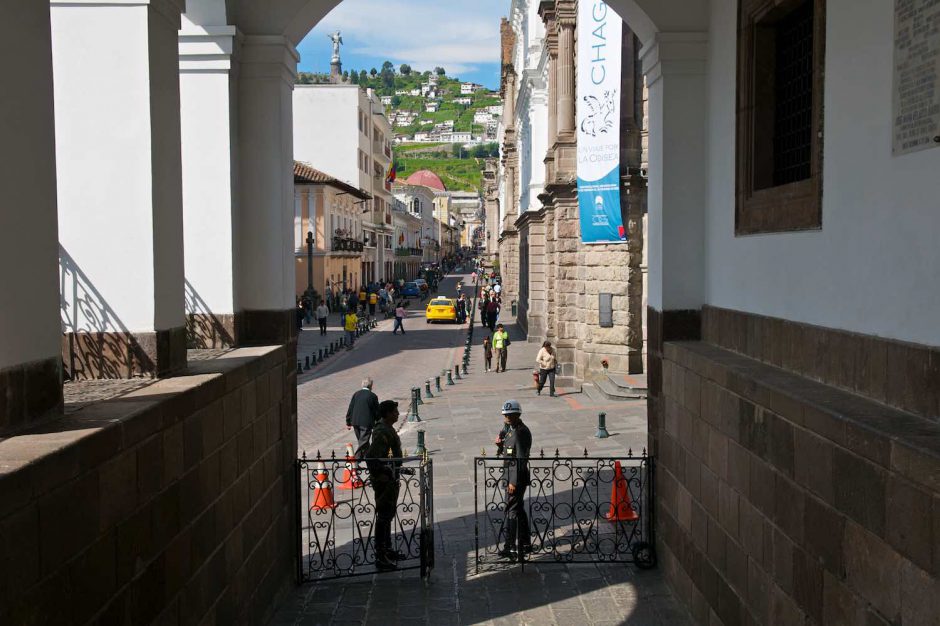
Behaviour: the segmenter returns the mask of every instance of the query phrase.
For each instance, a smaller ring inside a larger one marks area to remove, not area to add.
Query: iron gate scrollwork
[[[652,513],[653,460],[645,452],[640,456],[600,457],[545,456],[533,457],[526,461],[530,476],[524,506],[528,515],[532,547],[512,546],[521,562],[529,561],[538,563],[617,562],[632,563],[643,569],[655,567],[656,560]],[[503,457],[476,457],[474,474],[475,510],[476,568],[505,561],[500,554],[506,539],[506,470],[517,460]]]
[[[308,459],[304,456],[297,460],[297,484],[299,508],[298,583],[336,578],[377,573],[375,547],[376,510],[375,497],[367,464],[369,459],[321,458]],[[397,571],[420,569],[421,577],[427,577],[434,565],[433,506],[433,465],[429,458],[412,456],[394,460],[401,463],[397,477],[399,490],[392,527],[392,549],[400,554]]]

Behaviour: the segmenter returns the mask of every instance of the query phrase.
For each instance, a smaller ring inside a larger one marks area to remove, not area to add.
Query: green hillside
[[[343,73],[348,81],[374,90],[377,95],[392,99],[386,106],[386,115],[393,124],[399,112],[411,112],[417,116],[408,126],[392,126],[396,137],[411,138],[418,132],[431,132],[435,125],[453,121],[453,132],[470,132],[474,138],[483,136],[486,129],[484,125],[474,123],[474,112],[502,104],[499,95],[482,88],[471,95],[461,95],[461,79],[447,76],[440,67],[436,69],[438,110],[433,112],[425,111],[429,99],[421,95],[410,95],[412,90],[421,90],[422,84],[428,82],[433,73],[412,71],[408,65],[394,66],[386,61],[381,68],[350,69]],[[436,173],[450,190],[480,191],[484,157],[498,156],[498,146],[491,142],[468,148],[446,142],[399,144],[394,147],[399,181],[419,169],[428,169]],[[301,72],[296,82],[303,84],[329,83],[329,76]],[[470,97],[470,103],[457,101]]]

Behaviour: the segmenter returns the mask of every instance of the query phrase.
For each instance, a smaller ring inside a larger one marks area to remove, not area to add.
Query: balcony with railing
[[[423,256],[423,249],[419,248],[409,247],[399,247],[395,249],[395,255],[398,257],[415,256],[419,257]]]
[[[339,236],[334,236],[332,239],[332,246],[331,250],[335,253],[345,253],[352,254],[361,253],[364,248],[363,242],[355,239]]]

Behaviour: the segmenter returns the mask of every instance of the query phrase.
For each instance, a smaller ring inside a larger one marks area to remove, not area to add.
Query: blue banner
[[[577,137],[577,176],[581,238],[582,243],[619,243],[627,241],[621,214],[619,185],[621,45],[622,19],[601,0],[580,0],[578,6]]]

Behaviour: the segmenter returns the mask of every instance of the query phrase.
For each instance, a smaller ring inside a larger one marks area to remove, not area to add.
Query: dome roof
[[[447,191],[441,179],[436,174],[429,170],[419,170],[408,177],[405,182],[410,185],[419,185],[442,191]]]

